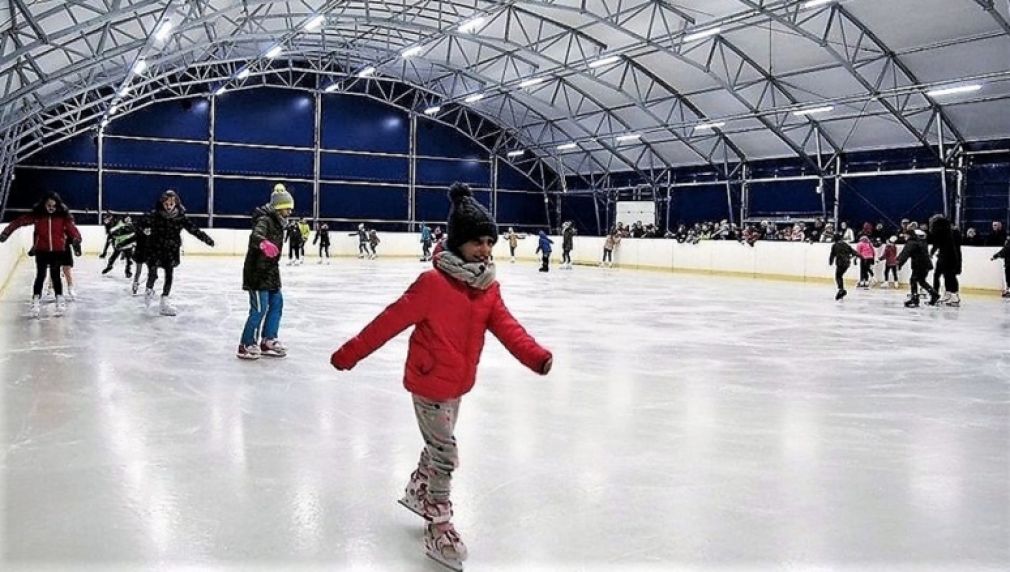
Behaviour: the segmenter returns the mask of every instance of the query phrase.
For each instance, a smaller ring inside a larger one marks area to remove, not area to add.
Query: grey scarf
[[[493,262],[480,262],[468,263],[458,256],[448,250],[443,250],[434,256],[435,264],[440,270],[474,288],[486,290],[496,281],[496,270]]]

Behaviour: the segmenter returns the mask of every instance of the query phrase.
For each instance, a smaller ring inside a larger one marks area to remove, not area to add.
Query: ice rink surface
[[[498,265],[505,301],[528,330],[555,354],[555,369],[544,378],[525,370],[490,335],[474,391],[464,398],[457,432],[462,463],[454,478],[455,522],[470,550],[467,570],[898,569],[1007,569],[1010,565],[1010,305],[996,297],[966,296],[962,309],[904,309],[904,292],[855,290],[839,305],[831,286],[590,268],[539,274],[532,263]],[[101,262],[92,257],[78,262],[78,299],[65,317],[29,320],[26,303],[33,267],[24,262],[0,304],[0,374],[2,397],[2,570],[303,569],[442,570],[423,556],[421,520],[396,504],[422,445],[402,378],[407,332],[349,372],[339,373],[328,365],[329,354],[402,292],[426,265],[410,260],[335,260],[332,266],[283,267],[285,306],[281,337],[291,349],[287,360],[239,361],[234,354],[248,307],[238,258],[186,257],[176,274],[177,318],[143,311],[142,297],[131,297],[121,271],[100,277]]]

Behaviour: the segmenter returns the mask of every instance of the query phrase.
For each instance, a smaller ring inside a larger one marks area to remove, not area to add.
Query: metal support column
[[[314,140],[313,193],[312,218],[317,224],[320,216],[320,189],[321,167],[321,115],[322,97],[320,92],[316,91],[314,94],[315,115],[314,120]]]
[[[97,201],[98,223],[101,223],[104,212],[104,127],[99,129],[97,143],[97,175],[98,179],[97,184]]]
[[[414,111],[410,113],[409,145],[408,182],[408,231],[413,232],[416,230],[416,198],[417,146],[417,115]]]
[[[490,156],[491,168],[491,215],[497,220],[498,183],[499,160],[496,154],[492,153]]]
[[[961,226],[963,214],[963,202],[966,189],[967,179],[967,170],[966,157],[962,149],[958,151],[956,181],[954,217],[955,217],[954,223],[957,228]]]
[[[842,181],[842,171],[841,157],[836,157],[836,161],[834,183],[834,208],[833,212],[834,226],[836,232],[840,232],[840,197]]]
[[[941,187],[943,210],[944,217],[950,218],[949,199],[947,175],[947,161],[944,138],[943,121],[939,120],[937,123],[937,130],[939,142],[939,153],[941,160],[940,170],[941,178]]]
[[[750,191],[750,184],[748,180],[749,174],[747,165],[743,165],[741,171],[741,204],[740,225],[742,226],[749,219]]]
[[[208,222],[208,227],[213,228],[214,224],[215,170],[215,143],[216,121],[216,96],[211,95],[210,100],[210,113],[209,130],[208,151],[209,155],[208,160],[208,200],[207,204]]]

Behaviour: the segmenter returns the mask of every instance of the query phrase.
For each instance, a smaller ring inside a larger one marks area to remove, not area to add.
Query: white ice
[[[453,481],[457,524],[471,552],[467,570],[782,569],[1008,569],[1010,557],[1010,305],[993,296],[966,296],[962,309],[904,309],[902,292],[851,290],[850,298],[835,304],[832,286],[579,267],[539,274],[532,262],[498,267],[507,305],[533,335],[556,354],[554,371],[544,378],[527,371],[490,337],[474,391],[464,398],[458,430],[462,461]],[[177,318],[146,314],[119,271],[103,278],[93,256],[76,267],[79,297],[65,317],[26,318],[32,268],[24,263],[0,304],[3,511],[0,569],[287,569],[440,570],[422,554],[420,519],[396,504],[422,445],[401,380],[407,333],[349,372],[339,373],[328,365],[329,354],[404,290],[425,264],[403,260],[336,260],[332,266],[283,267],[285,307],[281,336],[291,349],[287,360],[240,361],[233,356],[247,311],[239,258],[186,257],[176,275]]]

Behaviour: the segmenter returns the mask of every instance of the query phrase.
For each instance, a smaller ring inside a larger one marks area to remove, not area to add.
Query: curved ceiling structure
[[[310,68],[319,74],[316,87],[355,91],[357,83],[400,82],[426,95],[415,102],[437,118],[462,106],[496,122],[510,135],[499,140],[502,155],[519,145],[534,153],[514,162],[548,160],[560,173],[585,175],[632,170],[651,182],[672,166],[710,165],[728,175],[731,166],[759,159],[796,156],[821,173],[838,154],[859,150],[922,146],[938,157],[966,141],[1010,138],[1010,2],[991,0],[463,0],[173,0],[9,0],[0,5],[0,123],[5,163],[80,131],[172,86],[165,78],[185,78],[199,68],[217,70],[201,80],[206,93],[261,82],[263,77]]]

